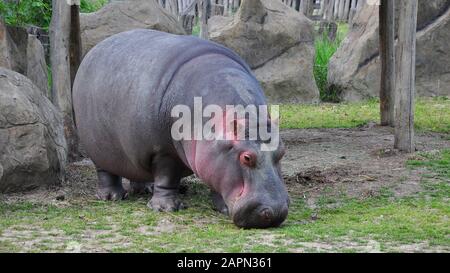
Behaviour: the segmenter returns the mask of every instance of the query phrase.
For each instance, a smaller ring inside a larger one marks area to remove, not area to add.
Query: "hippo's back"
[[[135,180],[144,180],[151,179],[151,175],[146,169],[155,152],[170,148],[170,126],[168,118],[170,114],[164,95],[174,76],[184,64],[197,57],[207,54],[217,54],[224,55],[240,64],[249,71],[248,66],[233,52],[219,45],[189,36],[179,36],[156,31],[139,29],[114,35],[100,43],[88,53],[81,64],[74,83],[73,99],[76,123],[81,143],[98,168]]]

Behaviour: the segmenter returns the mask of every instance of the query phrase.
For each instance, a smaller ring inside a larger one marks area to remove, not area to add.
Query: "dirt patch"
[[[421,190],[420,183],[422,170],[412,170],[406,167],[406,161],[415,157],[419,157],[418,153],[410,155],[399,152],[393,148],[394,144],[393,129],[384,127],[373,126],[354,129],[324,129],[288,130],[281,132],[287,152],[282,165],[285,180],[292,194],[308,194],[307,198],[314,198],[322,192],[324,188],[344,193],[352,197],[363,198],[373,196],[382,188],[387,187],[393,190],[395,195],[399,197],[413,194]],[[418,133],[416,137],[417,150],[421,152],[431,152],[450,148],[450,142],[446,134]]]

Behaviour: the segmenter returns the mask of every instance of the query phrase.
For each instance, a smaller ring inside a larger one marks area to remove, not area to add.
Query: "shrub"
[[[329,61],[341,44],[346,35],[348,31],[348,26],[345,24],[339,24],[337,36],[335,40],[331,41],[328,37],[328,33],[324,32],[321,36],[317,37],[315,43],[315,50],[316,52],[314,68],[314,74],[317,86],[318,86],[320,93],[321,100],[327,102],[339,102],[339,90],[333,86],[330,86],[327,79],[328,75],[328,69]]]
[[[102,8],[108,1],[106,0],[81,0],[80,3],[80,11],[83,13],[89,13],[94,12]]]
[[[0,1],[0,16],[2,17],[6,24],[14,26],[22,26],[32,25],[41,27],[47,29],[50,23],[51,19],[51,0],[21,0],[16,2],[14,1],[10,2]]]
[[[52,0],[25,0],[6,2],[0,0],[0,15],[7,25],[24,27],[30,25],[32,25],[48,29],[51,20],[52,12]],[[96,11],[105,5],[109,1],[105,0],[80,0],[80,12],[87,13]]]

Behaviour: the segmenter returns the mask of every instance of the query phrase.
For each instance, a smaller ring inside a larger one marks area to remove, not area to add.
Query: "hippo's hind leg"
[[[223,214],[228,215],[229,213],[228,208],[224,200],[220,194],[216,192],[212,191],[211,192],[211,197],[214,207],[215,210]]]
[[[179,171],[179,167],[176,162],[172,158],[168,157],[158,157],[154,162],[153,170],[154,178],[154,183],[153,196],[149,202],[147,206],[155,211],[159,211],[170,212],[185,208],[178,195],[179,191],[179,186],[181,178],[181,175]]]
[[[122,185],[122,179],[121,177],[100,169],[97,169],[98,183],[98,190],[97,195],[99,199],[104,200],[109,200],[116,201],[125,199],[127,197],[127,193]]]

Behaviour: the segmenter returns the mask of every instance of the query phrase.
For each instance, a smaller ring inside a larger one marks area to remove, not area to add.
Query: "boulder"
[[[31,79],[34,84],[46,95],[49,95],[48,79],[46,59],[44,47],[35,35],[29,35],[25,28],[7,26],[2,22],[0,20],[0,66],[20,73]]]
[[[126,1],[111,2],[95,13],[81,14],[80,19],[81,34],[83,51],[83,56],[97,44],[103,40],[115,34],[126,31],[138,28],[152,29],[177,34],[186,34],[180,22],[174,16],[170,14],[155,1],[143,0],[128,0]]]
[[[45,51],[43,46],[38,38],[34,35],[28,35],[27,58],[27,70],[25,74],[47,97],[50,97],[48,79],[48,71],[46,62],[45,57]]]
[[[27,53],[26,55],[28,40],[28,34],[26,29],[18,27],[6,26],[0,19],[0,66],[4,67],[22,74],[25,74],[27,70]]]
[[[364,5],[356,15],[348,35],[330,61],[329,67],[328,80],[330,88],[336,89],[343,101],[357,101],[379,96],[381,68],[379,53],[379,11],[377,5]],[[449,45],[450,41],[450,0],[439,0],[433,1],[419,0],[418,14],[416,68],[416,91],[418,96],[450,96],[450,61]]]
[[[302,14],[284,5],[281,1],[261,0],[244,0],[240,8],[234,17],[213,16],[209,22],[210,27],[209,39],[232,49],[245,59],[253,70],[255,75],[260,82],[270,102],[275,103],[310,103],[319,101],[319,92],[313,75],[314,55],[314,34],[312,22]]]
[[[53,105],[29,79],[19,73],[0,67],[0,192],[11,192],[27,190],[46,185],[59,184],[64,178],[64,168],[66,161],[66,154],[67,150],[64,135],[61,115]]]

